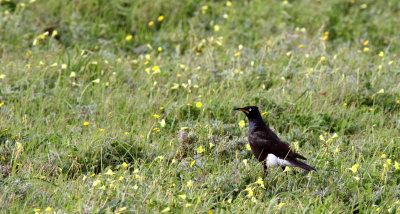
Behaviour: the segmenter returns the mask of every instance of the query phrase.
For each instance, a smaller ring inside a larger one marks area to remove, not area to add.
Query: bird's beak
[[[247,116],[249,113],[250,112],[243,108],[235,108],[234,110],[242,111],[242,112],[246,113]]]

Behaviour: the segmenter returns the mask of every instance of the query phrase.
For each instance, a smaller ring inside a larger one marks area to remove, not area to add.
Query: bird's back
[[[287,158],[296,158],[305,159],[304,157],[294,152],[290,149],[289,145],[281,141],[277,135],[268,127],[264,126],[265,127],[258,127],[251,130],[249,128],[249,133],[248,138],[252,151],[255,156],[260,162],[265,160],[268,154],[272,153],[273,154],[280,158],[286,159]]]

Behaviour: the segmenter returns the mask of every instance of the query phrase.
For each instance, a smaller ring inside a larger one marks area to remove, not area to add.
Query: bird
[[[307,160],[305,157],[293,151],[288,144],[280,140],[279,138],[264,122],[257,106],[248,106],[241,108],[237,108],[233,109],[244,112],[248,119],[249,123],[248,138],[249,144],[254,155],[258,161],[263,163],[264,171],[265,175],[269,166],[281,166],[284,170],[286,166],[293,167],[298,167],[306,171],[315,171],[317,170],[298,159]]]

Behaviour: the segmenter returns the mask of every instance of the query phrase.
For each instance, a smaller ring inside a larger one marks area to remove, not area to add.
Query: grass
[[[102,1],[1,1],[0,6],[0,200],[1,213],[145,213],[160,212],[183,213],[266,213],[397,213],[399,204],[400,80],[398,53],[400,49],[399,6],[397,1],[236,1],[181,1],[161,0],[152,2],[141,0],[132,2],[124,0]],[[246,117],[232,110],[245,105],[258,105],[265,114],[264,119],[280,136],[300,153],[309,158],[307,162],[319,171],[308,174],[293,168],[285,175],[280,168],[270,169],[268,175],[263,176],[262,167],[247,149],[247,120],[243,128],[238,123]]]

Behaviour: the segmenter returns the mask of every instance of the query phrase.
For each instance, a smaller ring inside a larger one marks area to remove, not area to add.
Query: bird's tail
[[[306,164],[305,163],[295,159],[290,159],[290,162],[295,166],[301,168],[306,171],[316,171],[316,169]]]

